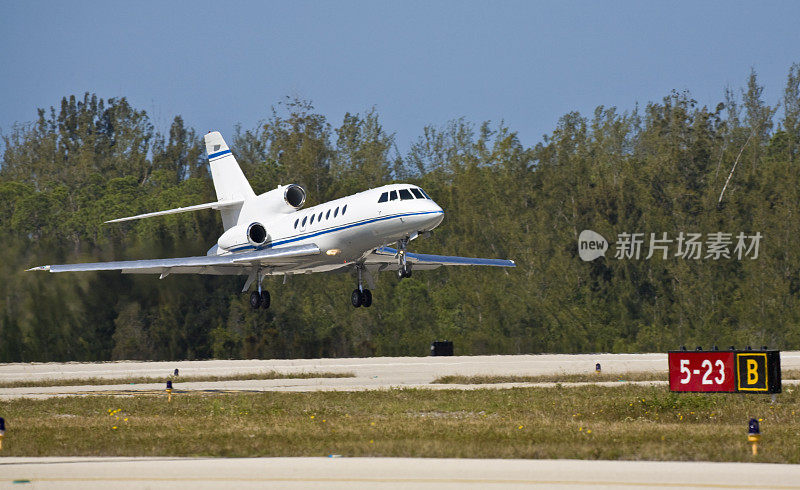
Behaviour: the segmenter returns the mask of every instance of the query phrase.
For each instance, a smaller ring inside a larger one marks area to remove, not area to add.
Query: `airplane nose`
[[[427,219],[427,229],[431,230],[440,224],[443,220],[444,216],[444,212],[442,208],[437,204],[435,202],[431,202],[430,213]]]

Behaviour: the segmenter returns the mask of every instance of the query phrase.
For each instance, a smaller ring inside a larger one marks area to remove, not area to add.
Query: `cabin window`
[[[394,191],[394,190],[390,192],[390,200],[392,201],[397,200],[397,191]]]
[[[424,195],[421,193],[420,189],[414,188],[410,188],[411,191],[417,199],[425,199]]]
[[[329,209],[326,214],[325,219],[328,220],[330,216],[331,210]]]
[[[298,227],[299,221],[299,217],[294,223],[294,228],[296,229]]]
[[[339,208],[337,207],[336,206],[334,213],[334,219],[338,214]]]
[[[409,190],[405,189],[400,189],[399,193],[401,200],[413,200],[414,198]]]
[[[315,215],[312,214],[311,217],[309,224],[309,225],[313,225],[315,219]]]
[[[380,197],[378,203],[386,202],[388,199],[388,192],[383,192]]]
[[[342,215],[344,215],[346,211],[347,207],[347,205],[345,205],[344,207],[343,205],[342,211]]]
[[[301,227],[305,227],[306,225],[306,223],[308,218],[307,216],[303,218],[302,222]]]
[[[322,215],[323,217],[324,212],[320,212],[318,217],[317,220],[317,221],[321,221],[322,219]]]

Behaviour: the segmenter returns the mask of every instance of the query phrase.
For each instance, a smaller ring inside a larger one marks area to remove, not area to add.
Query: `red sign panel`
[[[699,351],[668,352],[669,365],[670,391],[703,392],[736,392],[734,352]]]

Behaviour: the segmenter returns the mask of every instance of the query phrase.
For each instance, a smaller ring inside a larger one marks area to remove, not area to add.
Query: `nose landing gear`
[[[406,238],[398,241],[398,252],[399,268],[397,271],[397,275],[398,279],[409,278],[412,276],[411,264],[407,262],[406,249],[409,240],[410,239]]]

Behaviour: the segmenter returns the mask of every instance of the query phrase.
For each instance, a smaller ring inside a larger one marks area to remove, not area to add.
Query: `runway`
[[[35,488],[187,488],[215,488],[235,486],[239,488],[504,488],[554,488],[573,489],[596,488],[657,489],[663,488],[732,489],[770,488],[779,489],[800,489],[800,466],[794,465],[735,463],[658,462],[551,460],[500,460],[397,458],[252,458],[230,459],[194,458],[0,458],[0,487],[24,488],[28,482]]]
[[[739,463],[621,461],[425,459],[419,458],[182,458],[38,458],[0,457],[0,487],[23,488],[28,482],[37,488],[140,488],[144,487],[173,488],[265,487],[276,488],[568,488],[753,488],[800,489],[800,466]],[[586,373],[594,371],[595,363],[601,363],[603,373],[667,372],[667,354],[642,354],[527,355],[283,360],[231,360],[156,362],[59,363],[0,364],[0,377],[3,381],[144,376],[169,376],[177,367],[182,375],[225,375],[272,371],[285,373],[322,372],[354,373],[354,378],[323,378],[175,383],[176,390],[201,392],[248,391],[377,390],[395,388],[464,389],[528,386],[532,384],[452,385],[429,384],[438,377],[448,375],[529,375]],[[0,399],[103,394],[129,395],[148,391],[163,393],[164,383],[158,384],[17,388],[0,388]],[[800,369],[800,352],[783,352],[780,357],[783,369]],[[620,382],[601,383],[616,386]]]
[[[556,354],[534,355],[420,357],[349,358],[345,359],[257,360],[224,360],[156,362],[54,363],[26,363],[0,364],[0,377],[3,381],[90,378],[118,378],[139,376],[167,377],[177,368],[182,376],[203,375],[226,375],[276,371],[282,373],[321,372],[354,373],[354,378],[330,378],[250,380],[208,382],[181,382],[179,377],[175,382],[175,390],[194,391],[353,391],[396,388],[464,389],[487,388],[502,388],[534,385],[529,383],[509,383],[485,385],[453,385],[429,384],[436,378],[447,375],[529,375],[586,373],[593,372],[596,363],[600,363],[604,373],[649,372],[667,372],[667,356],[663,353],[644,354],[588,354],[566,355]],[[164,383],[142,384],[0,388],[0,399],[23,397],[42,398],[75,394],[113,394],[126,395],[134,392],[163,391]],[[800,369],[800,351],[781,352],[782,369]],[[613,385],[619,383],[609,382],[602,384]]]

